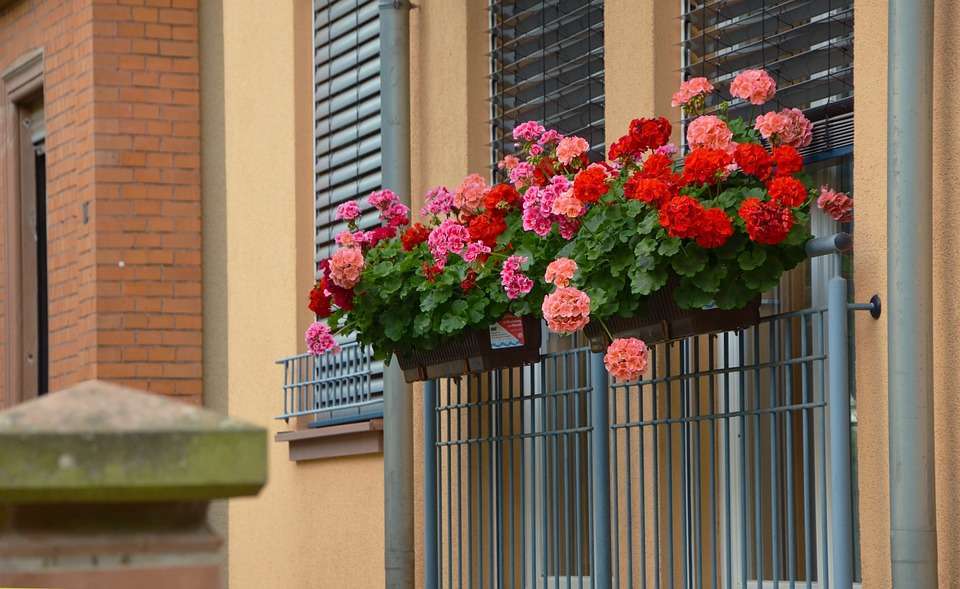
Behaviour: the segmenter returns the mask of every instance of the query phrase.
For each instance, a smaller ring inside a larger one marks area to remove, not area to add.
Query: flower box
[[[518,317],[508,316],[495,323],[487,330],[468,330],[434,350],[413,350],[396,354],[406,382],[412,382],[464,375],[492,370],[515,367],[540,361],[541,325],[539,320],[531,316]]]
[[[703,309],[682,309],[677,305],[673,296],[673,289],[669,287],[655,292],[648,300],[646,314],[632,317],[613,317],[605,319],[604,323],[610,335],[599,322],[591,321],[584,329],[584,335],[588,338],[592,352],[604,352],[611,342],[610,334],[615,338],[626,337],[639,338],[649,345],[692,336],[740,329],[755,325],[759,320],[760,297],[753,299],[744,308],[728,310],[715,308]]]

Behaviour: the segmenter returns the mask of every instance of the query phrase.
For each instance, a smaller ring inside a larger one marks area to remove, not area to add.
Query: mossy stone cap
[[[44,396],[0,413],[0,503],[154,501],[205,500],[214,498],[256,494],[266,481],[266,430],[195,406],[102,381],[88,381],[62,391]]]

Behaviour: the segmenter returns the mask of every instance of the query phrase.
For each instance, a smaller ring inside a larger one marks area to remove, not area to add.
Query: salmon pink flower
[[[512,154],[508,154],[499,161],[497,165],[498,169],[506,169],[508,172],[514,169],[520,162],[519,158]]]
[[[733,133],[722,119],[713,115],[699,116],[688,124],[686,139],[692,148],[704,148],[721,150],[732,154],[737,145],[732,141]]]
[[[846,223],[853,220],[853,199],[846,194],[838,192],[826,186],[822,186],[820,194],[817,200],[817,206],[828,214],[833,219],[841,223]]]
[[[569,165],[573,160],[589,150],[589,143],[582,137],[573,136],[564,138],[559,141],[556,152],[557,159],[564,165]]]
[[[569,189],[561,194],[553,201],[551,213],[569,218],[578,218],[584,214],[585,210],[584,204],[576,198],[572,189]]]
[[[474,173],[469,175],[465,178],[457,189],[454,196],[454,205],[461,210],[469,212],[475,212],[480,208],[483,202],[483,198],[488,188],[484,178],[479,174]]]
[[[733,96],[746,100],[755,105],[761,105],[773,98],[776,91],[776,83],[770,75],[763,70],[755,69],[742,71],[733,81],[730,85],[730,92]]]
[[[584,292],[572,287],[561,287],[544,297],[541,308],[548,327],[551,331],[561,334],[570,334],[582,328],[589,322],[590,304],[590,297]]]
[[[812,140],[812,124],[799,109],[792,108],[782,110],[778,112],[769,112],[757,117],[754,127],[763,137],[775,145],[788,145],[798,149],[808,146]]]
[[[360,280],[361,274],[365,265],[364,259],[360,248],[354,247],[345,247],[337,250],[330,259],[330,275],[333,282],[342,288],[347,289],[353,288]]]
[[[695,77],[683,82],[677,92],[673,94],[671,102],[671,107],[686,106],[693,99],[700,96],[705,96],[715,91],[714,87],[706,77]]]
[[[544,277],[545,281],[560,287],[567,287],[578,269],[576,262],[572,259],[564,257],[560,257],[549,263],[546,269]]]
[[[647,346],[642,340],[635,338],[617,338],[610,344],[604,357],[604,364],[610,374],[619,380],[626,381],[638,379],[643,374],[647,367],[649,351]]]

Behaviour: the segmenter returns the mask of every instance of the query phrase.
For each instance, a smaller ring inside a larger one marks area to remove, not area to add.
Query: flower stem
[[[597,320],[601,326],[611,342],[613,342],[615,338],[614,337],[606,324],[602,319],[598,318]]]

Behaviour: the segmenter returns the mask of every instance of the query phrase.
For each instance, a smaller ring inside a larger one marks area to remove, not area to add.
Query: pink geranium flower
[[[483,177],[479,174],[474,173],[469,175],[465,178],[457,189],[454,196],[454,205],[463,211],[470,212],[475,212],[482,206],[483,198],[487,191],[488,187]]]
[[[528,121],[518,125],[514,128],[512,133],[515,141],[535,141],[545,132],[545,128],[542,125],[535,121]]]
[[[339,347],[328,325],[323,322],[313,322],[308,328],[305,333],[305,340],[308,350],[312,355],[317,356],[332,350],[338,350]]]
[[[542,304],[542,311],[549,329],[555,333],[564,334],[572,333],[582,328],[589,322],[590,304],[590,299],[587,294],[573,287],[562,287],[544,297]]]
[[[428,237],[428,246],[434,258],[436,264],[440,269],[444,268],[449,254],[460,254],[470,240],[469,229],[452,219],[447,219],[431,231]]]
[[[464,260],[470,263],[477,261],[479,259],[484,255],[491,253],[491,248],[486,245],[481,241],[474,241],[467,245],[462,256]]]
[[[451,213],[454,206],[454,194],[448,190],[445,186],[439,186],[430,190],[425,197],[425,202],[422,214],[426,215],[443,216]]]
[[[354,201],[349,201],[339,205],[336,210],[336,218],[340,220],[353,221],[360,217],[361,211],[359,205]]]
[[[551,210],[553,214],[570,218],[578,218],[584,214],[585,208],[582,202],[575,197],[572,188],[560,194],[553,202]]]
[[[827,186],[822,186],[820,194],[817,200],[817,206],[828,214],[833,219],[841,223],[846,223],[853,220],[853,209],[854,205],[853,200],[847,194],[838,192]]]
[[[508,298],[512,300],[520,297],[530,292],[533,287],[533,281],[522,272],[522,265],[527,262],[527,258],[523,256],[514,255],[507,258],[504,263],[500,273],[501,279],[501,283],[505,290]]]
[[[501,161],[497,165],[498,169],[506,169],[508,172],[514,169],[520,162],[519,158],[514,155],[509,155],[504,156]]]
[[[369,204],[381,211],[385,210],[395,203],[399,202],[398,196],[392,191],[388,189],[381,190],[372,192],[368,197]]]
[[[730,93],[734,96],[746,100],[755,105],[761,105],[773,98],[776,91],[776,84],[772,77],[764,70],[754,69],[742,71],[733,81],[730,85]]]
[[[638,379],[647,368],[649,350],[642,340],[635,338],[618,338],[613,341],[608,348],[604,358],[604,363],[609,373],[617,379],[625,381]]]

